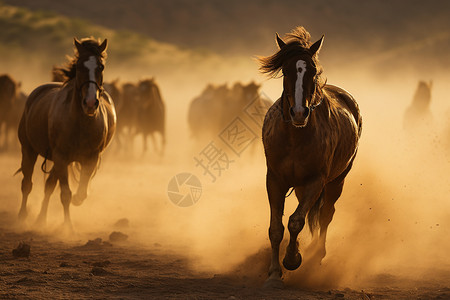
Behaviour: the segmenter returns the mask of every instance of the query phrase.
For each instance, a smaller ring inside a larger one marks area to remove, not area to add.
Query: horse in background
[[[14,113],[17,109],[18,104],[20,104],[20,84],[15,81],[9,74],[4,74],[0,76],[0,150],[4,151],[8,149],[10,143],[9,132],[13,129],[17,129],[17,127],[13,127],[15,123],[14,117]]]
[[[406,131],[412,134],[416,135],[418,131],[430,129],[433,123],[433,117],[430,109],[432,97],[431,98],[432,85],[432,81],[428,82],[423,81],[419,81],[414,95],[412,101],[410,105],[406,110],[404,115],[403,126]]]
[[[317,55],[323,43],[324,36],[312,45],[309,33],[302,27],[298,27],[286,36],[286,42],[276,35],[279,50],[271,56],[259,58],[261,71],[275,77],[281,72],[283,79],[283,91],[281,97],[272,105],[265,117],[262,133],[267,166],[266,184],[270,207],[270,220],[269,235],[272,251],[269,277],[266,282],[267,286],[282,286],[282,271],[279,259],[279,252],[284,233],[283,217],[286,194],[292,187],[298,200],[298,205],[295,211],[289,218],[288,227],[290,238],[283,261],[284,267],[288,270],[296,270],[302,263],[297,237],[305,225],[306,216],[313,236],[311,247],[311,262],[320,263],[326,253],[325,244],[328,227],[335,211],[334,205],[341,195],[345,179],[351,168],[356,155],[362,127],[362,121],[358,106],[354,98],[345,90],[336,86],[325,84]]]
[[[212,137],[217,134],[224,128],[220,128],[225,125],[223,119],[226,116],[222,113],[223,105],[229,98],[229,90],[226,84],[215,86],[209,84],[202,92],[202,93],[191,101],[188,112],[188,123],[192,137],[197,140],[201,141]]]
[[[19,214],[19,219],[24,220],[27,215],[27,200],[32,188],[32,175],[38,154],[45,159],[42,169],[45,173],[45,161],[50,160],[54,162],[53,166],[45,183],[45,193],[38,219],[38,224],[45,224],[49,199],[59,181],[61,192],[61,200],[64,210],[64,223],[68,229],[72,229],[69,207],[71,203],[80,206],[87,196],[88,184],[98,165],[101,154],[111,141],[115,131],[116,117],[114,105],[110,97],[103,89],[103,73],[105,64],[107,43],[106,38],[102,43],[91,38],[80,40],[74,39],[75,56],[64,71],[66,81],[62,83],[50,83],[39,86],[28,97],[19,126],[18,134],[22,149],[22,161],[20,170],[23,174],[22,189],[22,202]],[[81,166],[81,171],[78,189],[73,197],[68,182],[68,166],[77,161]]]
[[[263,113],[272,105],[272,102],[262,97],[259,91],[262,86],[252,82],[246,85],[237,81],[230,89],[226,84],[215,86],[210,84],[206,86],[202,93],[191,101],[188,112],[188,123],[192,136],[196,141],[201,142],[212,139],[222,132],[233,120],[241,114],[250,103],[255,102],[254,104],[258,106],[266,109]]]
[[[138,93],[137,118],[137,123],[136,134],[142,134],[143,138],[143,153],[147,153],[148,145],[147,139],[149,135],[152,139],[155,151],[160,155],[163,155],[166,141],[165,130],[165,105],[161,95],[160,90],[153,77],[150,79],[146,79],[139,81],[137,89]],[[156,134],[160,135],[160,143],[157,142]]]

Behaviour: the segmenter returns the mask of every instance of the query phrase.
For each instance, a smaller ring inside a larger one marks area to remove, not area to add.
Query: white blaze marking
[[[97,67],[97,64],[95,56],[90,56],[88,60],[84,62],[84,66],[89,70],[89,80],[95,82],[96,82],[95,75],[95,71]],[[94,100],[96,96],[97,88],[95,84],[93,83],[89,83],[89,87],[87,97],[87,101],[91,100],[93,101]]]
[[[296,64],[297,76],[297,78],[295,86],[295,112],[299,112],[303,114],[304,110],[303,105],[302,107],[303,91],[303,78],[306,71],[306,62],[302,60],[298,60]]]

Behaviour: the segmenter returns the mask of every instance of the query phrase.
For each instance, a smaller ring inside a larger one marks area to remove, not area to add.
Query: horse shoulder
[[[281,122],[283,122],[281,111],[281,98],[276,101],[271,106],[266,113],[263,124],[262,131],[262,137],[264,148],[266,153],[272,148],[276,147],[278,143],[278,139],[281,137],[276,127]]]
[[[362,126],[362,118],[360,112],[359,106],[355,99],[349,92],[342,88],[337,86],[331,85],[325,85],[325,92],[329,94],[333,98],[337,101],[338,105],[344,110],[350,113],[350,116],[352,116],[356,126],[359,135],[360,137]]]
[[[28,97],[25,105],[27,109],[28,108],[40,99],[44,98],[50,94],[51,92],[61,88],[62,87],[62,83],[48,83],[39,86],[32,91]]]

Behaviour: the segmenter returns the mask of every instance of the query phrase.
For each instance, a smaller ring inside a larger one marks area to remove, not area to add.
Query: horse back
[[[25,106],[25,111],[27,111],[34,105],[38,102],[45,101],[46,99],[50,99],[49,95],[53,96],[62,86],[62,83],[58,83],[54,82],[55,83],[48,83],[40,86],[33,90],[29,96],[28,97]]]
[[[362,118],[360,112],[359,107],[356,101],[351,94],[344,89],[337,86],[327,84],[324,89],[324,91],[329,94],[332,94],[334,99],[336,99],[341,106],[349,111],[352,115],[358,127],[358,135],[361,136],[362,122]]]
[[[25,106],[19,126],[18,135],[20,141],[23,147],[31,148],[36,152],[43,156],[50,157],[49,151],[48,120],[49,112],[54,98],[62,85],[61,83],[48,83],[40,86],[33,90],[26,101]]]

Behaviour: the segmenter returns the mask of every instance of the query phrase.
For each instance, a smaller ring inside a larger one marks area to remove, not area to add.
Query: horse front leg
[[[336,202],[339,198],[341,194],[343,189],[344,181],[340,181],[334,182],[328,184],[325,188],[324,198],[323,205],[320,210],[319,218],[320,234],[318,237],[318,242],[314,253],[312,257],[312,261],[318,264],[320,264],[322,260],[326,255],[326,240],[328,227],[333,217],[335,210],[334,206]]]
[[[266,179],[266,184],[270,207],[270,211],[271,215],[270,219],[269,236],[272,251],[271,256],[271,262],[269,270],[269,276],[265,284],[266,287],[282,287],[283,285],[281,278],[282,276],[282,271],[279,259],[279,254],[280,244],[283,238],[284,232],[284,227],[282,222],[283,212],[284,212],[285,196],[288,188],[283,184],[269,171],[268,171]]]
[[[289,217],[288,228],[290,235],[290,239],[283,262],[284,267],[289,270],[295,270],[302,264],[302,257],[299,252],[299,245],[297,240],[298,236],[305,224],[305,219],[308,212],[319,199],[321,193],[324,185],[322,180],[317,180],[305,186],[295,188],[295,193],[300,203],[294,213]]]
[[[87,197],[88,184],[93,174],[97,167],[98,163],[98,156],[94,158],[81,163],[81,170],[80,179],[77,191],[75,195],[73,196],[72,200],[72,204],[76,206],[80,206],[84,201]]]
[[[21,207],[18,216],[20,221],[24,221],[27,216],[27,203],[28,197],[32,189],[32,177],[35,163],[37,159],[37,153],[33,150],[27,145],[22,145],[22,155],[21,170],[23,174],[23,177],[21,185],[22,197]]]

